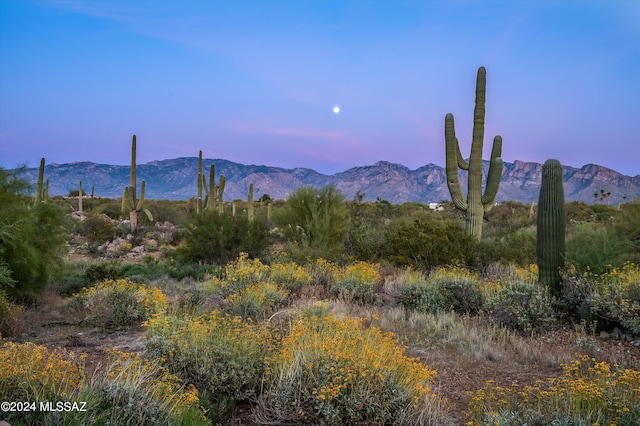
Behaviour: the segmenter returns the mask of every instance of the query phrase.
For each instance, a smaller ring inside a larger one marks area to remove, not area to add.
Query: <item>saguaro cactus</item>
[[[83,212],[83,196],[82,181],[79,181],[78,203],[78,210],[79,212]]]
[[[124,212],[125,208],[129,213],[131,234],[135,232],[137,228],[138,218],[138,213],[143,212],[146,214],[150,221],[154,221],[151,213],[148,209],[144,208],[145,184],[145,180],[141,180],[140,198],[137,200],[136,181],[136,136],[133,134],[132,143],[132,156],[130,174],[130,185],[124,189],[122,205]]]
[[[34,205],[35,205],[46,200],[48,193],[48,179],[46,184],[43,184],[44,179],[45,161],[45,157],[41,158],[38,175],[36,186],[35,199]]]
[[[488,175],[484,194],[482,194],[482,157],[484,133],[486,89],[486,71],[484,67],[479,67],[477,75],[473,131],[471,153],[468,163],[463,159],[455,133],[454,118],[452,113],[446,114],[445,121],[446,173],[448,188],[455,206],[466,213],[466,232],[479,241],[482,235],[483,215],[493,207],[499,186],[503,165],[501,157],[502,145],[502,139],[499,135],[494,138]],[[458,168],[468,171],[468,188],[466,201],[464,198],[458,175]]]
[[[565,245],[566,212],[563,185],[563,171],[560,161],[553,159],[548,159],[542,167],[542,182],[539,196],[537,218],[537,256],[539,272],[539,282],[549,286],[552,295],[559,295],[561,287],[560,269],[564,264]]]
[[[199,151],[198,174],[198,186],[197,209],[197,213],[200,214],[206,210],[210,209],[212,210],[217,207],[221,214],[224,210],[223,201],[223,194],[225,183],[225,179],[224,175],[220,175],[218,186],[215,182],[215,165],[211,163],[209,177],[209,185],[202,170],[202,151]],[[203,201],[202,197],[204,189],[205,197]]]
[[[253,198],[254,194],[254,188],[253,183],[250,183],[249,187],[248,198],[248,205],[247,209],[248,215],[248,220],[253,222],[254,218],[254,202]]]

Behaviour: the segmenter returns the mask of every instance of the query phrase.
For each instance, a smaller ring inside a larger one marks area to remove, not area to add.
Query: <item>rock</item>
[[[601,331],[599,336],[601,339],[605,339],[605,340],[610,338],[610,337],[609,333],[605,332],[606,331]]]

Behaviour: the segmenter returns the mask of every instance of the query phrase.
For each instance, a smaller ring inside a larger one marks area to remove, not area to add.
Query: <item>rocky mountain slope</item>
[[[431,163],[412,171],[401,164],[380,161],[372,165],[356,167],[331,175],[322,174],[310,169],[302,168],[287,169],[260,165],[246,165],[221,159],[203,159],[203,167],[208,177],[209,164],[215,163],[217,180],[220,173],[226,176],[225,200],[246,199],[250,182],[254,184],[255,199],[266,193],[274,199],[286,199],[289,194],[301,186],[318,186],[333,185],[343,192],[348,199],[352,199],[359,190],[365,201],[386,200],[392,203],[416,202],[427,203],[450,199],[446,183],[445,168]],[[129,183],[129,166],[120,166],[82,162],[63,164],[48,164],[45,169],[45,178],[49,180],[49,192],[51,196],[68,194],[70,190],[77,190],[79,181],[83,181],[83,189],[89,193],[93,185],[96,197],[121,198],[124,187]],[[626,176],[605,167],[590,164],[579,168],[564,166],[564,180],[565,196],[568,201],[596,202],[595,193],[603,190],[611,194],[605,201],[612,204],[640,197],[640,175]],[[146,198],[181,200],[196,196],[197,170],[198,159],[194,157],[163,160],[137,165],[137,178],[146,180]],[[508,200],[527,202],[537,200],[541,177],[541,164],[528,162],[516,161],[504,165],[497,202]],[[34,168],[26,170],[25,177],[35,185],[38,170]],[[466,193],[466,173],[460,173],[460,179]]]

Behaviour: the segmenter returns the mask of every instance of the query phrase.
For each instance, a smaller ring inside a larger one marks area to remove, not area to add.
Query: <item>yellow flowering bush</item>
[[[346,266],[343,270],[339,270],[335,277],[335,283],[331,288],[332,292],[348,299],[364,303],[371,303],[376,300],[375,287],[380,279],[379,269],[381,265],[360,261]]]
[[[236,260],[227,264],[224,269],[224,278],[219,278],[215,277],[204,286],[205,291],[224,298],[245,288],[250,285],[266,280],[269,274],[269,266],[264,264],[258,259],[249,259],[248,254],[243,252],[239,256]]]
[[[294,291],[311,284],[312,278],[308,271],[294,262],[288,262],[284,263],[272,263],[270,269],[270,279],[275,282],[287,288],[292,291]]]
[[[118,280],[106,280],[92,287],[83,289],[73,296],[73,300],[81,306],[88,314],[87,321],[91,324],[103,326],[113,325],[118,326],[130,325],[144,321],[153,315],[166,309],[166,297],[160,289],[133,282],[128,279],[120,279]]]
[[[147,328],[145,336],[147,348],[152,357],[161,359],[163,364],[170,372],[179,376],[186,382],[191,383],[216,407],[221,407],[223,416],[226,411],[232,409],[236,401],[246,400],[256,395],[264,372],[264,358],[271,344],[270,333],[264,327],[243,321],[240,317],[235,317],[215,310],[210,313],[194,318],[156,315],[146,323]]]
[[[84,369],[79,359],[64,351],[60,350],[51,351],[46,347],[29,342],[25,343],[0,342],[0,401],[17,401],[56,400],[76,396],[81,388],[85,377]]]
[[[510,418],[511,424],[547,424],[564,419],[565,423],[552,424],[627,425],[635,425],[640,417],[640,371],[627,369],[621,370],[605,362],[598,362],[593,358],[583,357],[563,366],[563,375],[557,378],[549,378],[534,385],[521,387],[516,384],[509,387],[496,386],[493,381],[487,382],[485,388],[478,391],[470,402],[467,414],[469,418],[467,425],[508,424],[504,422],[493,423],[500,419]],[[568,418],[574,422],[568,423]]]
[[[305,265],[305,268],[311,276],[314,284],[329,288],[335,283],[337,277],[341,272],[340,268],[332,262],[322,258],[318,258],[312,263]]]
[[[194,387],[185,387],[180,379],[170,374],[155,361],[142,360],[138,354],[128,354],[115,351],[110,353],[104,370],[99,370],[90,380],[86,377],[83,361],[85,355],[76,356],[61,349],[52,350],[32,343],[3,342],[0,347],[0,401],[16,401],[33,404],[28,412],[24,410],[7,413],[4,419],[14,424],[42,425],[65,424],[101,424],[161,425],[174,424],[206,425],[204,413],[198,402],[198,393]],[[40,403],[58,403],[75,404],[78,410],[40,410]]]
[[[430,393],[429,384],[436,373],[418,361],[403,355],[404,350],[392,333],[384,333],[377,328],[363,328],[361,320],[348,317],[340,319],[330,315],[325,317],[302,318],[295,322],[277,351],[266,359],[265,389],[260,397],[257,414],[265,424],[295,423],[335,425],[350,424],[410,424]]]
[[[255,321],[264,320],[274,312],[286,302],[289,294],[288,290],[282,288],[277,284],[270,282],[261,282],[252,285],[242,290],[238,293],[230,295],[226,300],[226,310],[233,315],[238,315],[245,319],[249,318]]]
[[[589,296],[587,300],[592,310],[605,317],[619,322],[635,334],[640,334],[640,266],[632,263],[627,263],[621,268],[615,268],[603,274],[595,280],[595,287],[593,293]]]
[[[128,424],[143,425],[152,424],[161,425],[178,424],[201,425],[209,424],[199,403],[198,390],[192,385],[184,385],[182,380],[160,365],[160,361],[142,359],[138,354],[122,352],[114,350],[109,353],[104,373],[92,385],[92,396],[98,400],[99,413],[92,413],[96,417],[93,424]]]

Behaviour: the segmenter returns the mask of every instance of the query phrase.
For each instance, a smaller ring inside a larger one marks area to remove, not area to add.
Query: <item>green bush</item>
[[[446,299],[436,284],[425,279],[414,279],[403,284],[399,287],[400,299],[404,307],[408,309],[424,313],[430,313],[434,314],[443,311],[448,308]]]
[[[275,211],[273,215],[273,220],[286,240],[288,250],[295,261],[302,263],[309,258],[318,258],[335,259],[343,253],[344,245],[348,235],[349,213],[345,203],[343,194],[332,186],[322,188],[308,187],[301,187],[288,197],[285,206]]]
[[[384,258],[399,266],[411,266],[418,269],[430,270],[439,266],[460,264],[465,265],[472,258],[475,245],[473,239],[465,233],[464,228],[457,222],[436,220],[424,220],[420,219],[406,225],[402,225],[388,233],[385,245]]]
[[[84,277],[86,281],[89,285],[95,284],[95,283],[107,280],[113,280],[117,278],[118,271],[114,264],[110,263],[97,263],[88,266],[84,272]]]
[[[480,283],[478,277],[463,269],[452,267],[447,268],[439,268],[433,271],[429,275],[428,280],[430,284],[435,285],[443,296],[447,308],[459,313],[477,313],[483,308],[484,300],[480,287]]]
[[[553,309],[554,301],[550,295],[547,287],[536,282],[511,281],[496,291],[494,295],[486,301],[486,311],[497,323],[521,332],[528,333],[543,329],[556,317]]]
[[[122,234],[121,229],[117,227],[116,223],[105,215],[89,214],[85,214],[85,219],[82,221],[78,221],[75,225],[75,232],[83,236],[88,238],[91,243],[95,245],[100,245],[106,242],[114,239]]]
[[[185,245],[180,248],[180,252],[188,261],[215,264],[224,264],[236,258],[242,252],[248,253],[250,257],[262,257],[270,241],[268,229],[265,223],[259,220],[249,221],[245,215],[232,216],[227,214],[221,214],[215,211],[209,211],[205,214],[192,216],[186,225],[187,230],[185,234]]]
[[[633,251],[633,243],[626,237],[616,234],[611,226],[599,224],[590,223],[577,225],[566,242],[566,261],[575,266],[579,273],[591,272],[595,274],[605,273],[610,266],[619,267],[623,265],[627,255]]]

